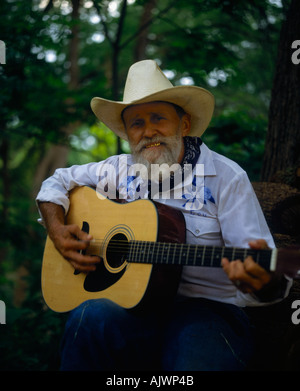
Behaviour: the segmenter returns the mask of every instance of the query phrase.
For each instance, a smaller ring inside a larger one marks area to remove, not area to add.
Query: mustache
[[[135,152],[136,152],[140,153],[147,145],[157,143],[168,145],[167,141],[166,143],[166,138],[158,136],[153,136],[155,137],[149,138],[147,137],[142,139],[138,144],[132,146]]]

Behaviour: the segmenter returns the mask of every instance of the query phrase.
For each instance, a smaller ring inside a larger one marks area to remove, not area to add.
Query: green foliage
[[[7,324],[0,326],[1,370],[50,370],[58,368],[58,352],[65,316],[55,314],[45,307],[41,294],[40,271],[46,232],[36,221],[38,215],[34,200],[34,188],[37,174],[53,145],[64,145],[69,147],[66,165],[78,164],[101,160],[118,152],[116,136],[96,120],[90,109],[90,98],[97,96],[113,99],[113,83],[117,82],[117,89],[120,99],[128,68],[135,60],[137,39],[142,31],[147,31],[144,58],[156,58],[175,85],[187,82],[207,88],[216,96],[216,108],[213,121],[203,138],[209,147],[237,161],[248,173],[252,180],[258,180],[264,148],[264,142],[268,120],[268,112],[280,26],[285,13],[284,9],[267,0],[246,1],[196,0],[160,0],[148,15],[147,26],[140,25],[147,0],[128,2],[120,43],[116,44],[122,1],[115,11],[109,11],[112,1],[82,1],[78,20],[72,18],[71,0],[49,2],[46,8],[40,8],[41,0],[2,0],[1,5],[0,39],[6,43],[6,65],[0,65],[0,213],[1,217],[0,236],[0,300],[4,300],[7,306]],[[78,59],[74,65],[70,56],[74,25],[78,27]],[[27,272],[25,277],[26,287],[22,300],[16,296],[20,283],[18,275],[24,268]],[[77,69],[76,85],[70,85],[71,75]],[[121,141],[121,150],[128,153],[128,144]],[[117,81],[112,64],[117,56]]]
[[[109,130],[103,123],[96,123],[91,126],[84,126],[79,128],[70,138],[70,143],[72,147],[69,157],[68,165],[77,164],[84,164],[93,161],[101,161],[117,153],[117,138],[114,133]]]
[[[1,352],[0,363],[2,371],[47,371],[59,369],[59,358],[60,336],[63,331],[63,326],[66,318],[62,315],[54,314],[40,305],[33,301],[24,303],[22,309],[10,308],[7,309],[7,313],[6,326],[1,326],[0,347]]]
[[[57,370],[59,366],[59,346],[66,316],[52,312],[46,306],[42,298],[40,280],[41,270],[42,248],[45,241],[45,231],[34,220],[33,214],[26,213],[30,206],[27,201],[21,201],[15,205],[11,203],[10,208],[11,212],[8,229],[1,229],[1,240],[0,244],[2,261],[0,265],[0,296],[6,305],[6,325],[1,325],[0,334],[0,367],[2,371]],[[15,288],[20,289],[24,283],[27,290],[19,298]]]
[[[263,155],[264,147],[264,141],[267,125],[266,119],[262,116],[260,116],[254,119],[254,120],[248,117],[247,110],[237,112],[239,113],[228,112],[221,115],[212,122],[209,132],[205,133],[202,140],[209,145],[213,145],[215,151],[239,163],[244,169],[252,180],[255,181],[259,180],[261,167],[261,159]]]

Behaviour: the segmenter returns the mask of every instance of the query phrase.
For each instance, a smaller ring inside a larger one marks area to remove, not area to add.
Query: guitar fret
[[[193,264],[195,267],[196,263],[197,249],[196,245],[195,247],[194,245],[194,251]]]
[[[213,266],[214,256],[215,247],[213,247],[211,257],[210,266]]]
[[[186,247],[187,246],[183,245],[181,247],[180,258],[178,259],[180,259],[182,264],[186,264],[186,250],[185,252]]]
[[[145,263],[146,261],[145,257],[146,253],[146,243],[148,242],[144,241],[142,243],[141,241],[141,246],[140,246],[141,248],[140,253],[141,251],[140,258],[140,263]]]
[[[182,250],[183,246],[180,246],[180,250],[179,259],[179,263],[182,258]]]
[[[187,266],[188,263],[189,256],[190,250],[190,244],[188,244],[187,247],[186,263]]]
[[[215,247],[214,263],[214,266],[220,266],[222,257],[221,256],[222,252],[221,248],[217,247]]]
[[[196,265],[200,265],[202,262],[202,260],[204,248],[202,245],[201,247],[197,248],[197,255],[196,259],[197,257]]]
[[[156,253],[155,262],[153,263],[160,263],[157,261],[159,261],[157,257],[159,256],[159,249],[161,245],[160,241],[159,243],[158,241],[156,248],[155,247]]]
[[[143,263],[145,262],[145,256],[146,242],[141,242],[141,248],[140,252],[141,256],[140,258],[140,262]]]
[[[135,251],[134,258],[134,262],[138,262],[139,246],[139,242],[135,242]]]
[[[153,263],[154,247],[152,243],[149,243],[148,256],[148,262],[152,264]]]
[[[161,243],[160,247],[159,248],[159,259],[158,263],[164,263],[164,255],[165,243]]]
[[[232,255],[231,261],[232,260],[236,259],[235,258],[235,254],[236,248],[233,248]]]
[[[134,258],[134,251],[135,241],[132,241],[131,243],[129,255],[129,262],[133,262]]]
[[[166,243],[163,243],[163,247],[161,257],[161,262],[165,264],[168,261],[166,255],[164,255]]]
[[[152,243],[149,243],[148,256],[148,262],[151,263],[152,263],[153,257],[153,247]],[[151,262],[150,260],[151,258]]]
[[[168,247],[167,256],[167,263],[169,259],[169,255],[171,244],[171,243],[168,243]]]
[[[142,263],[143,247],[143,241],[142,243],[141,241],[137,243],[137,247],[136,260],[137,262]]]
[[[159,259],[157,259],[157,263],[163,263],[163,259],[164,247],[164,243],[161,243],[158,249],[159,257]]]
[[[135,262],[136,250],[136,241],[134,241],[133,244],[132,258],[132,262]]]
[[[131,256],[132,246],[132,242],[128,243],[130,244],[129,249],[127,261],[130,262],[131,260]]]
[[[175,262],[175,256],[177,248],[177,243],[175,243],[173,253],[172,263],[174,266]]]
[[[141,256],[140,258],[141,250],[141,242],[137,242],[136,245],[135,261],[137,262],[141,262]]]
[[[206,250],[206,246],[203,246],[202,261],[202,267],[204,265],[205,255]]]
[[[135,261],[136,262],[140,262],[140,258],[141,260],[140,256],[141,250],[140,251],[141,245],[141,243],[139,242],[137,242],[136,245]]]
[[[143,263],[147,263],[148,261],[147,256],[147,252],[149,244],[149,242],[145,241],[144,244],[144,250]]]

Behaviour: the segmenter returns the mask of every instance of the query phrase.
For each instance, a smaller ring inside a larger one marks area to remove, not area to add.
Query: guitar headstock
[[[277,258],[276,268],[276,272],[278,272],[282,274],[285,274],[290,277],[294,279],[300,279],[300,246],[288,246],[290,247],[282,248],[278,249]]]

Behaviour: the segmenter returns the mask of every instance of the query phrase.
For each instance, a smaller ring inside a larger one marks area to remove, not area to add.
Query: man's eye
[[[153,117],[153,121],[158,122],[164,119],[164,117],[158,115]]]
[[[143,125],[143,121],[141,120],[137,120],[131,123],[131,127],[139,127]]]

